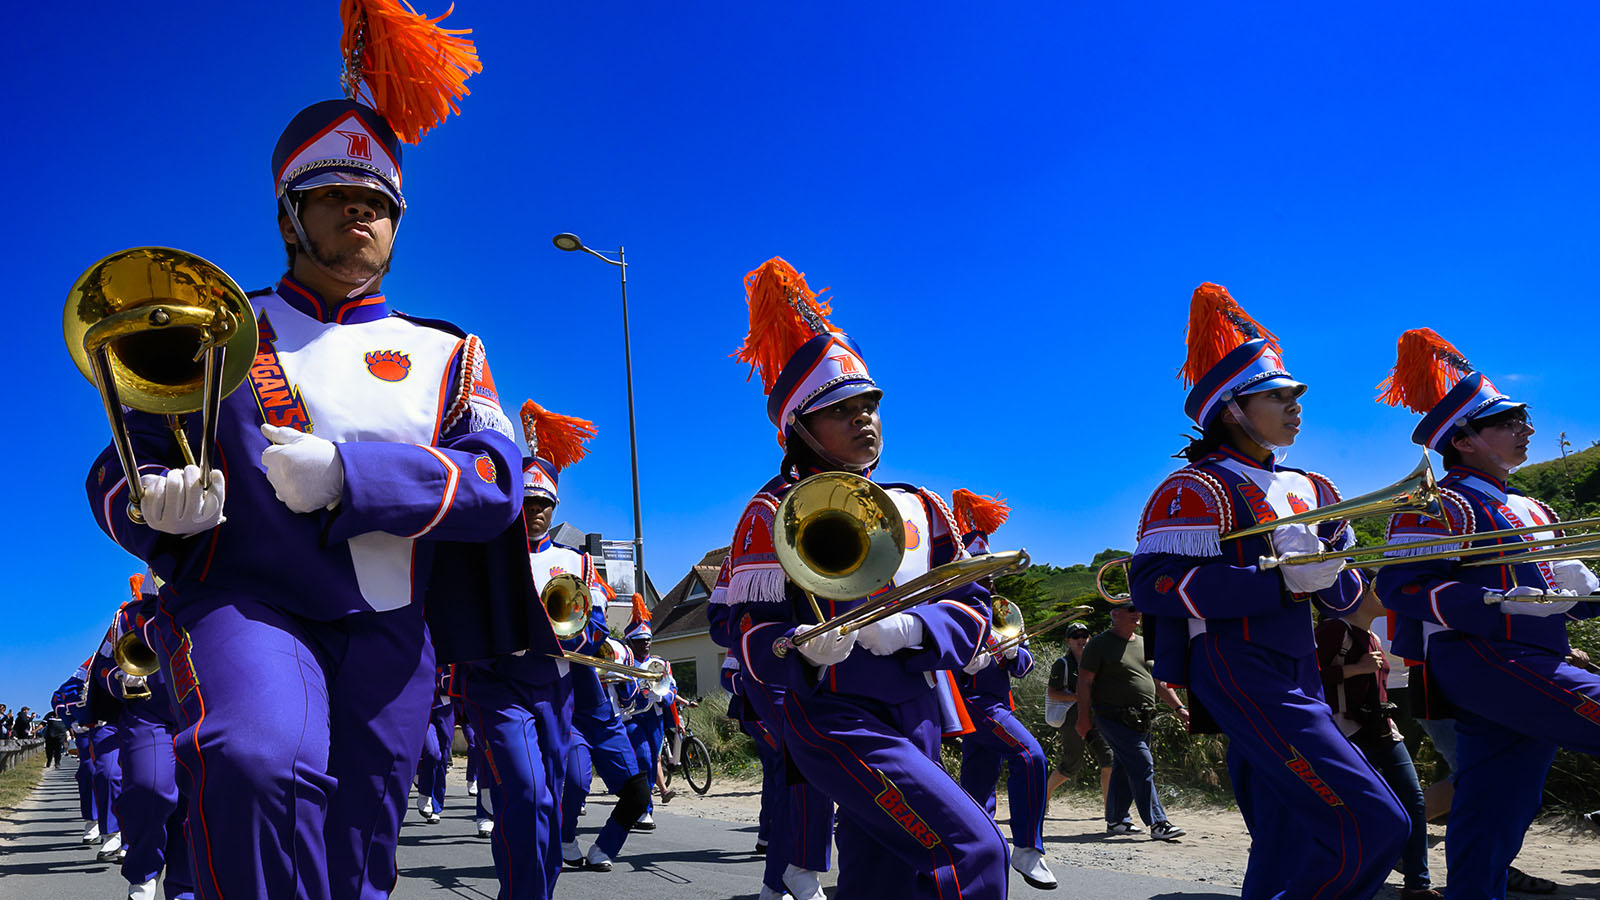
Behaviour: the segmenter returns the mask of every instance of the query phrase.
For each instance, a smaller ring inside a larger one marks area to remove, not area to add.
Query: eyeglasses
[[[1534,427],[1530,418],[1523,417],[1519,418],[1510,418],[1485,427],[1487,428],[1502,429],[1510,432],[1514,435],[1533,433]]]

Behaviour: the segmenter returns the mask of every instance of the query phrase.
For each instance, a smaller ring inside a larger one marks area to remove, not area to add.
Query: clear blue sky
[[[485,337],[502,397],[592,418],[601,431],[590,458],[564,478],[562,516],[614,538],[632,535],[616,270],[550,246],[551,234],[573,230],[594,246],[628,246],[647,558],[663,590],[706,550],[726,542],[743,503],[778,462],[759,388],[729,356],[745,333],[742,274],[777,253],[834,291],[837,322],[859,340],[885,396],[886,478],[1005,494],[1017,510],[996,541],[1062,565],[1130,540],[1137,516],[1185,431],[1178,368],[1189,291],[1217,280],[1283,339],[1288,367],[1309,385],[1305,433],[1288,461],[1327,473],[1352,493],[1387,484],[1415,463],[1411,416],[1372,402],[1403,328],[1435,326],[1536,412],[1536,459],[1554,455],[1561,430],[1580,447],[1600,438],[1592,359],[1596,313],[1596,9],[1585,4],[1360,6],[1022,3],[520,3],[460,0],[452,24],[473,28],[484,66],[463,111],[406,154],[407,213],[386,291],[399,310],[451,319]],[[3,145],[14,350],[0,364],[17,404],[5,455],[9,577],[0,701],[38,706],[93,648],[136,565],[91,523],[81,481],[108,434],[95,394],[70,363],[60,338],[60,304],[76,275],[101,256],[128,246],[165,243],[212,258],[252,290],[280,275],[268,157],[282,125],[304,104],[338,95],[337,2],[164,3],[160,9],[100,1],[22,5],[10,14],[16,45],[2,64],[12,88]]]

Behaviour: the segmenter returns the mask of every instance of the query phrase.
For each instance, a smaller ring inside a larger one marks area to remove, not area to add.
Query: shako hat
[[[1431,329],[1420,328],[1404,331],[1397,343],[1397,360],[1389,377],[1378,385],[1380,402],[1393,406],[1402,406],[1424,416],[1413,431],[1412,442],[1442,453],[1457,433],[1471,421],[1526,406],[1499,391],[1486,375],[1476,370],[1455,347]]]
[[[641,594],[635,593],[632,600],[633,608],[630,623],[624,633],[624,637],[630,640],[639,639],[651,639],[652,635],[650,610],[645,606],[644,600]]]
[[[1193,291],[1186,338],[1187,357],[1179,375],[1191,389],[1185,401],[1185,413],[1202,428],[1206,427],[1233,398],[1283,387],[1294,387],[1304,391],[1306,386],[1294,380],[1283,364],[1278,339],[1249,316],[1222,285],[1206,282]]]
[[[773,257],[745,276],[750,331],[735,358],[750,364],[752,376],[759,372],[767,398],[767,415],[779,430],[779,444],[786,444],[788,432],[794,429],[800,416],[862,393],[883,393],[869,375],[862,352],[853,340],[826,320],[831,310],[827,302],[810,289],[803,275],[781,257]]]
[[[523,473],[523,492],[525,497],[543,497],[557,504],[559,472],[587,456],[586,443],[598,433],[592,422],[548,411],[530,399],[525,401],[521,409],[521,419],[528,452],[522,461]]]

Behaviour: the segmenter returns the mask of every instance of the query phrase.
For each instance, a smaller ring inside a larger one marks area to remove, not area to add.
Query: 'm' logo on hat
[[[861,370],[860,365],[856,357],[851,354],[845,353],[829,357],[829,359],[837,363],[841,374],[858,374]]]
[[[371,160],[370,135],[364,132],[348,131],[336,131],[347,139],[347,154],[351,157],[367,160]]]

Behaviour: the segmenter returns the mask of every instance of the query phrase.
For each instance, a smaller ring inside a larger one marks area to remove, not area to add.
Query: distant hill
[[[1509,477],[1510,485],[1550,504],[1563,519],[1570,519],[1600,515],[1600,446],[1593,446],[1564,457],[1528,465]]]

